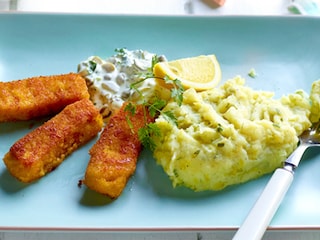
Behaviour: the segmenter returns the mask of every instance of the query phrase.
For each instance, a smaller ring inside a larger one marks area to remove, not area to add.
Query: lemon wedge
[[[197,91],[201,91],[214,88],[221,80],[221,70],[220,65],[215,56],[216,55],[199,55],[201,56],[187,58],[183,58],[176,60],[165,62],[160,62],[156,64],[153,69],[154,76],[156,77],[156,81],[161,85],[170,88],[170,84],[165,83],[163,79],[167,76],[169,79],[173,80],[177,79],[181,81],[181,83],[185,89],[193,88]]]

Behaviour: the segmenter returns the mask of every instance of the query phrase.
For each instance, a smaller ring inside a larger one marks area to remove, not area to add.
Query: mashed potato
[[[312,103],[311,108],[311,112],[310,119],[314,124],[314,122],[318,122],[320,118],[320,80],[313,82],[311,91],[310,95],[310,99]]]
[[[177,126],[167,121],[162,115],[155,121],[161,131],[161,135],[153,137],[157,147],[154,152],[154,157],[171,179],[174,186],[183,185],[196,191],[211,190],[220,190],[230,185],[244,182],[270,172],[281,166],[282,163],[297,146],[298,136],[311,125],[309,118],[311,106],[308,94],[301,90],[277,100],[273,99],[273,92],[257,91],[245,86],[245,80],[239,77],[228,81],[221,87],[199,93],[191,89],[185,91],[183,104],[180,108],[175,102],[169,103],[163,111],[172,111],[177,119]]]

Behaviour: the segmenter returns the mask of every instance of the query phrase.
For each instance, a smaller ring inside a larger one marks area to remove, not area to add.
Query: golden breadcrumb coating
[[[102,129],[103,123],[102,117],[89,99],[83,99],[67,106],[57,115],[39,127],[29,133],[19,140],[11,147],[9,152],[4,156],[4,162],[9,172],[20,181],[25,182],[31,182],[40,178],[54,169],[71,153],[81,145],[93,138]]]
[[[136,113],[133,115],[124,109],[126,105],[125,103],[120,110],[112,115],[103,131],[95,145],[90,150],[91,157],[88,165],[83,183],[92,190],[112,198],[117,198],[121,193],[125,187],[127,182],[131,175],[135,172],[137,160],[142,147],[138,137],[138,130],[144,126],[148,122],[154,121],[152,120],[144,106],[137,106]],[[130,118],[131,125],[128,123],[127,118]]]
[[[47,115],[55,114],[62,110],[66,106],[74,102],[85,98],[88,99],[89,95],[85,80],[80,75],[73,73],[58,75],[34,77],[22,80],[18,80],[9,82],[0,82],[0,122],[23,120],[29,120],[33,118],[40,117]]]

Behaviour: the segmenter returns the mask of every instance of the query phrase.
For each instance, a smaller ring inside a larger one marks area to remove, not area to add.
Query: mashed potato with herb
[[[311,125],[309,118],[311,107],[309,96],[301,90],[277,100],[273,99],[273,92],[257,91],[245,86],[245,80],[238,77],[228,81],[221,87],[199,93],[191,89],[185,91],[183,104],[180,108],[176,102],[169,103],[162,112],[172,111],[177,119],[177,125],[167,121],[162,115],[156,120],[156,125],[161,129],[161,135],[153,137],[157,147],[154,152],[154,157],[171,179],[174,186],[183,185],[196,191],[211,190],[221,190],[227,186],[244,182],[270,172],[281,166],[282,163],[297,146],[298,136]]]
[[[320,117],[320,80],[318,80],[312,83],[312,87],[310,95],[310,100],[312,104],[311,107],[311,111],[310,120],[314,123],[319,121]]]

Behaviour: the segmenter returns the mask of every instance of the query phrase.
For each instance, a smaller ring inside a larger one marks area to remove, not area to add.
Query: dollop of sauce
[[[98,56],[92,56],[78,64],[78,73],[82,75],[86,80],[91,99],[102,115],[106,122],[111,113],[120,108],[125,101],[139,102],[139,101],[143,95],[143,101],[148,101],[154,94],[156,83],[152,75],[152,65],[155,57],[157,61],[166,61],[165,56],[157,56],[156,54],[143,50],[131,50],[123,49],[116,49],[116,54],[105,59]]]

